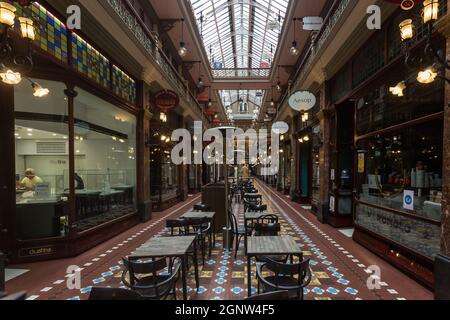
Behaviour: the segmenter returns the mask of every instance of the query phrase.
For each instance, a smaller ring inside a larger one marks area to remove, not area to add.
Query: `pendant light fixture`
[[[293,19],[294,27],[294,39],[292,43],[292,47],[290,49],[290,54],[293,56],[298,56],[300,52],[298,48],[298,45],[296,39],[296,24],[297,18],[295,18]]]
[[[188,51],[185,44],[184,39],[184,19],[181,19],[181,40],[179,49],[178,53],[179,52],[180,57],[185,57],[187,55]]]

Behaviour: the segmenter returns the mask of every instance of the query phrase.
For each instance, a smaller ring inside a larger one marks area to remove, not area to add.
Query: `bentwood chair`
[[[193,209],[194,211],[205,212],[211,211],[211,207],[205,204],[201,203],[202,204],[198,204],[194,205]]]
[[[145,300],[166,300],[170,294],[176,301],[176,284],[180,275],[181,263],[180,259],[171,260],[168,266],[166,258],[156,260],[148,260],[146,261],[123,259],[126,270],[122,274],[122,281],[124,285],[140,294]]]
[[[89,300],[98,301],[128,301],[141,300],[144,298],[137,292],[132,290],[119,288],[97,287],[93,287],[90,293]]]
[[[290,299],[297,299],[304,300],[304,288],[308,286],[312,279],[312,273],[310,267],[310,261],[309,259],[299,263],[291,264],[282,263],[268,259],[266,263],[257,265],[258,293],[262,290],[264,293],[268,293],[281,290],[288,291]]]
[[[212,221],[207,218],[201,218],[197,219],[191,219],[187,220],[189,226],[187,235],[196,235],[202,254],[202,262],[205,266],[206,246],[207,241],[208,243],[209,257],[211,257],[212,253],[213,234],[212,225]],[[194,231],[189,231],[191,227]]]
[[[229,215],[233,236],[235,239],[235,250],[234,248],[235,254],[235,258],[237,258],[237,254],[239,249],[240,243],[245,236],[251,236],[252,232],[253,231],[249,228],[247,229],[243,226],[239,226],[238,224],[236,215],[231,211],[230,210]]]
[[[166,220],[166,226],[170,231],[170,235],[173,236],[185,236],[190,235],[190,230],[191,224],[189,220],[183,219],[177,219],[173,220],[170,219]],[[194,253],[194,248],[192,248],[188,254],[189,257],[191,257],[196,268],[197,270],[198,266],[198,262]],[[189,269],[189,264],[188,267]]]
[[[281,226],[278,219],[278,216],[272,214],[268,214],[259,218],[253,226],[253,235],[258,237],[259,236],[278,236],[281,230]],[[259,263],[263,263],[269,261],[267,260],[272,260],[285,263],[289,257],[287,256],[257,256],[255,260]]]

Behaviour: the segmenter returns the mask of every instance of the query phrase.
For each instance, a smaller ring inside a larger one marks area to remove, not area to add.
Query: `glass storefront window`
[[[77,227],[78,231],[84,231],[118,218],[134,213],[136,208],[136,117],[129,113],[77,87],[77,95],[74,108],[75,126],[75,188]]]
[[[50,91],[49,95],[39,98],[33,96],[30,83],[24,80],[20,84],[15,86],[15,132],[16,143],[15,147],[16,179],[16,232],[18,240],[28,240],[63,236],[67,233],[68,217],[68,199],[66,192],[69,187],[68,170],[69,166],[68,127],[68,108],[67,99],[64,93],[66,86],[62,83],[37,79],[31,79]]]
[[[387,88],[383,87],[373,91],[357,102],[357,117],[356,126],[358,135],[363,135],[413,120],[442,111],[444,104],[443,98],[444,96],[444,88],[442,80],[436,80],[433,84],[429,84],[425,86],[416,82],[409,84],[405,92],[405,96],[400,98],[387,93]],[[399,82],[392,81],[392,86]]]
[[[402,129],[363,140],[358,142],[358,158],[359,200],[366,203],[414,214],[435,221],[441,221],[442,201],[443,125],[443,120],[437,120],[419,125]],[[404,199],[404,190],[409,190],[414,193],[413,210],[405,210]]]
[[[171,148],[167,145],[160,145],[152,148],[151,153],[151,189],[152,201],[155,203],[161,203],[177,197],[179,193],[178,168],[171,160]]]

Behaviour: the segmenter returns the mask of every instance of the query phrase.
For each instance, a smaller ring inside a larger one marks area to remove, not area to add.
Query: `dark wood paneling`
[[[382,258],[392,264],[406,274],[416,280],[423,285],[432,290],[434,287],[433,263],[431,261],[427,261],[415,255],[411,254],[409,250],[405,250],[405,248],[385,239],[370,231],[360,226],[356,226],[353,238],[355,241]]]

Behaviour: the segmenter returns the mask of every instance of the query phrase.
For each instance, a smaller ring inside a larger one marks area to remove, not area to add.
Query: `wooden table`
[[[251,261],[252,257],[261,256],[297,256],[302,257],[303,253],[300,247],[291,236],[270,236],[268,237],[262,236],[260,237],[251,237],[247,238],[247,246],[246,253],[247,257],[248,295],[250,298],[251,294]]]
[[[247,246],[247,235],[250,230],[248,228],[250,222],[250,225],[254,222],[265,216],[270,215],[275,215],[274,213],[270,212],[245,212],[244,215],[244,224],[245,232],[244,239],[244,243],[245,249]]]
[[[184,300],[187,300],[187,283],[186,279],[187,277],[188,253],[193,246],[194,256],[195,262],[197,259],[196,236],[179,236],[177,237],[157,237],[153,238],[144,244],[128,257],[135,259],[144,258],[160,258],[164,257],[173,258],[178,258],[182,259],[182,270],[183,296]],[[199,288],[199,276],[197,263],[194,263],[195,269],[195,277],[197,289]]]
[[[211,257],[212,252],[211,252],[213,247],[215,247],[216,241],[216,233],[214,232],[215,228],[215,219],[216,213],[214,212],[198,212],[194,211],[192,212],[188,212],[181,216],[182,219],[191,220],[203,219],[204,218],[210,220],[212,224],[211,228],[213,237],[212,237],[209,248],[209,257]]]

